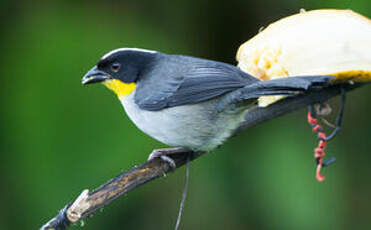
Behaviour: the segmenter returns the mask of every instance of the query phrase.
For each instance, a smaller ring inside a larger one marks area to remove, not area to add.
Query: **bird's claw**
[[[158,150],[154,150],[150,155],[149,154],[148,161],[152,160],[156,158],[159,158],[167,163],[168,163],[169,167],[173,170],[176,169],[176,165],[175,161],[171,158],[167,156],[166,157],[166,153]]]

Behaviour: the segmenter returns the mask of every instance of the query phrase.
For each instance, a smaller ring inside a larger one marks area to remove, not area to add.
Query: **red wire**
[[[323,131],[322,125],[318,124],[318,120],[312,116],[311,112],[308,112],[308,117],[307,115],[308,123],[313,127],[311,131],[316,132],[318,133],[318,137],[320,140],[317,147],[314,150],[314,156],[316,160],[317,164],[316,173],[316,179],[321,182],[325,180],[325,177],[321,174],[321,170],[323,165],[323,159],[325,155],[325,150],[327,143],[326,139],[326,135]]]

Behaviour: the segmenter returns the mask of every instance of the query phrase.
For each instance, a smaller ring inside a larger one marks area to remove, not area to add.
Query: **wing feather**
[[[255,82],[259,80],[243,72],[236,67],[224,63],[195,58],[184,56],[176,56],[168,55],[162,61],[160,65],[157,63],[156,67],[153,71],[149,72],[144,81],[137,90],[135,97],[135,101],[141,109],[153,111],[157,111],[165,108],[183,105],[199,103],[205,101],[215,98],[245,86],[250,82]]]

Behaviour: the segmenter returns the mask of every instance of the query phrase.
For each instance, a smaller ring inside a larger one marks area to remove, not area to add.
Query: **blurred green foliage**
[[[164,146],[138,130],[129,120],[115,96],[101,86],[82,87],[80,83],[81,76],[107,51],[120,47],[139,47],[203,57],[235,64],[234,55],[239,45],[257,33],[260,27],[304,8],[308,10],[320,8],[350,8],[371,18],[371,6],[369,0],[318,0],[244,1],[240,0],[138,1],[20,1],[1,1],[1,83],[0,99],[2,103],[0,153],[1,160],[0,229],[37,229],[67,203],[73,199],[85,188],[93,189],[120,172],[144,161],[152,149]],[[368,121],[370,87],[365,87],[349,94],[342,133],[328,146],[328,154],[338,157],[338,163],[323,172],[328,178],[323,184],[314,180],[314,167],[312,151],[317,141],[306,123],[305,109],[251,129],[232,139],[219,149],[192,163],[190,187],[181,229],[367,229],[371,224],[369,207],[371,190],[370,174],[371,144],[367,140],[370,136],[371,125]],[[87,221],[86,229],[173,229],[181,194],[184,174],[182,170],[140,188],[119,199]]]

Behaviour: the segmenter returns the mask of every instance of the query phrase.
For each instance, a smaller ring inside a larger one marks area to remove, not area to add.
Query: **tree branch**
[[[68,228],[71,224],[83,219],[111,202],[120,196],[138,187],[171,171],[169,164],[157,158],[124,172],[109,181],[93,191],[84,190],[76,200],[68,204],[60,211],[58,215],[41,227],[41,230],[63,230]],[[245,120],[236,132],[249,128],[282,115],[312,104],[326,101],[340,93],[340,88],[344,88],[347,92],[362,85],[356,84],[353,85],[346,84],[342,85],[336,85],[321,91],[284,99],[270,106],[264,108],[253,106],[245,116]],[[187,161],[188,156],[192,161],[205,153],[201,152],[197,153],[193,152],[184,152],[170,156],[175,161],[177,168],[183,166]]]

